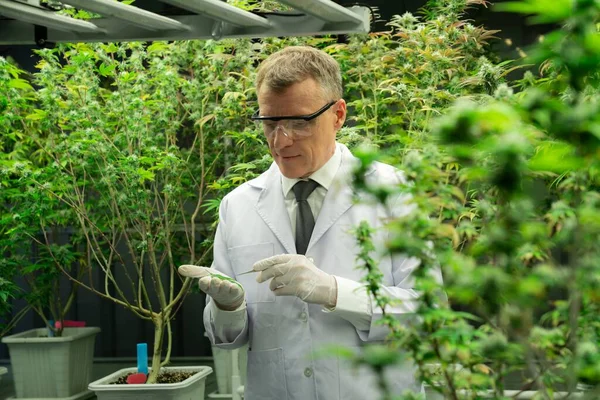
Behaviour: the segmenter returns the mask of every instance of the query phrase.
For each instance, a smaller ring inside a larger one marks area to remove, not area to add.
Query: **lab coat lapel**
[[[353,205],[353,199],[354,191],[352,185],[352,166],[358,161],[343,144],[341,145],[342,155],[342,160],[340,166],[332,184],[328,191],[317,219],[307,250],[307,255],[310,250],[333,224]]]
[[[274,162],[269,170],[262,179],[258,179],[250,184],[262,188],[256,206],[257,212],[284,247],[289,254],[296,254],[295,244],[292,233],[290,219],[285,204],[282,192],[281,179],[279,170]]]

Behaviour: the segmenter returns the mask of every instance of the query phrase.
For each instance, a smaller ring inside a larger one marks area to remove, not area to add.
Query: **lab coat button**
[[[308,260],[312,263],[314,263],[314,259],[312,257],[308,257]]]
[[[313,370],[310,368],[306,368],[304,371],[304,375],[307,377],[311,377],[313,373]]]
[[[308,320],[307,315],[307,313],[306,312],[302,312],[300,315],[300,317],[301,321],[306,322]]]

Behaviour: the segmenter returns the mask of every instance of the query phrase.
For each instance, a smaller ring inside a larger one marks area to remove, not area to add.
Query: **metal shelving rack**
[[[356,6],[344,7],[330,0],[278,0],[282,4],[291,7],[293,11],[270,13],[257,13],[246,11],[220,0],[156,0],[182,9],[181,15],[160,15],[132,5],[128,5],[114,0],[59,0],[64,4],[101,15],[101,17],[88,20],[78,20],[41,6],[39,0],[0,0],[0,45],[57,43],[62,42],[109,42],[207,39],[238,38],[245,37],[252,38],[357,33],[369,32],[371,15],[368,7]]]

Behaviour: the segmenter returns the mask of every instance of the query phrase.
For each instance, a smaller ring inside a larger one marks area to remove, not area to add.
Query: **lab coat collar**
[[[316,221],[314,229],[307,250],[307,255],[311,249],[321,238],[334,223],[353,205],[353,200],[355,193],[352,183],[352,175],[354,167],[358,165],[359,160],[350,153],[346,146],[342,144],[338,144],[341,151],[341,164],[329,189],[323,202],[322,208]],[[372,165],[366,174],[369,175],[375,170]]]
[[[355,157],[352,154],[344,144],[338,143],[336,144],[341,155],[341,162],[334,179],[335,183],[343,175],[347,175],[351,177],[353,166],[358,165],[359,160]],[[272,181],[276,179],[280,181],[280,189],[281,187],[281,176],[282,176],[276,163],[274,162],[270,165],[269,169],[259,176],[249,181],[248,184],[253,187],[260,189],[264,189],[272,183]],[[371,175],[375,170],[375,168],[372,164],[364,176]]]
[[[284,201],[281,174],[277,165],[273,162],[268,170],[258,177],[248,182],[251,187],[262,189],[255,206],[258,213],[282,244],[288,253],[292,254],[296,253],[290,221]],[[311,248],[340,217],[352,206],[354,192],[351,184],[353,167],[359,162],[343,144],[338,144],[341,155],[341,163],[325,198],[320,212],[307,250],[307,255]],[[375,169],[372,165],[365,175],[371,175]]]
[[[269,169],[259,177],[249,182],[250,185],[262,189],[255,206],[258,213],[264,221],[281,243],[289,254],[296,254],[295,243],[293,237],[290,219],[287,213],[284,198],[282,195],[281,175],[277,166],[274,162]]]

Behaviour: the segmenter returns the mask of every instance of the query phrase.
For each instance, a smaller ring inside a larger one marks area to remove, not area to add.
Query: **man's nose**
[[[293,142],[290,136],[282,125],[278,124],[275,128],[273,132],[273,144],[276,149],[281,149],[290,146]]]

